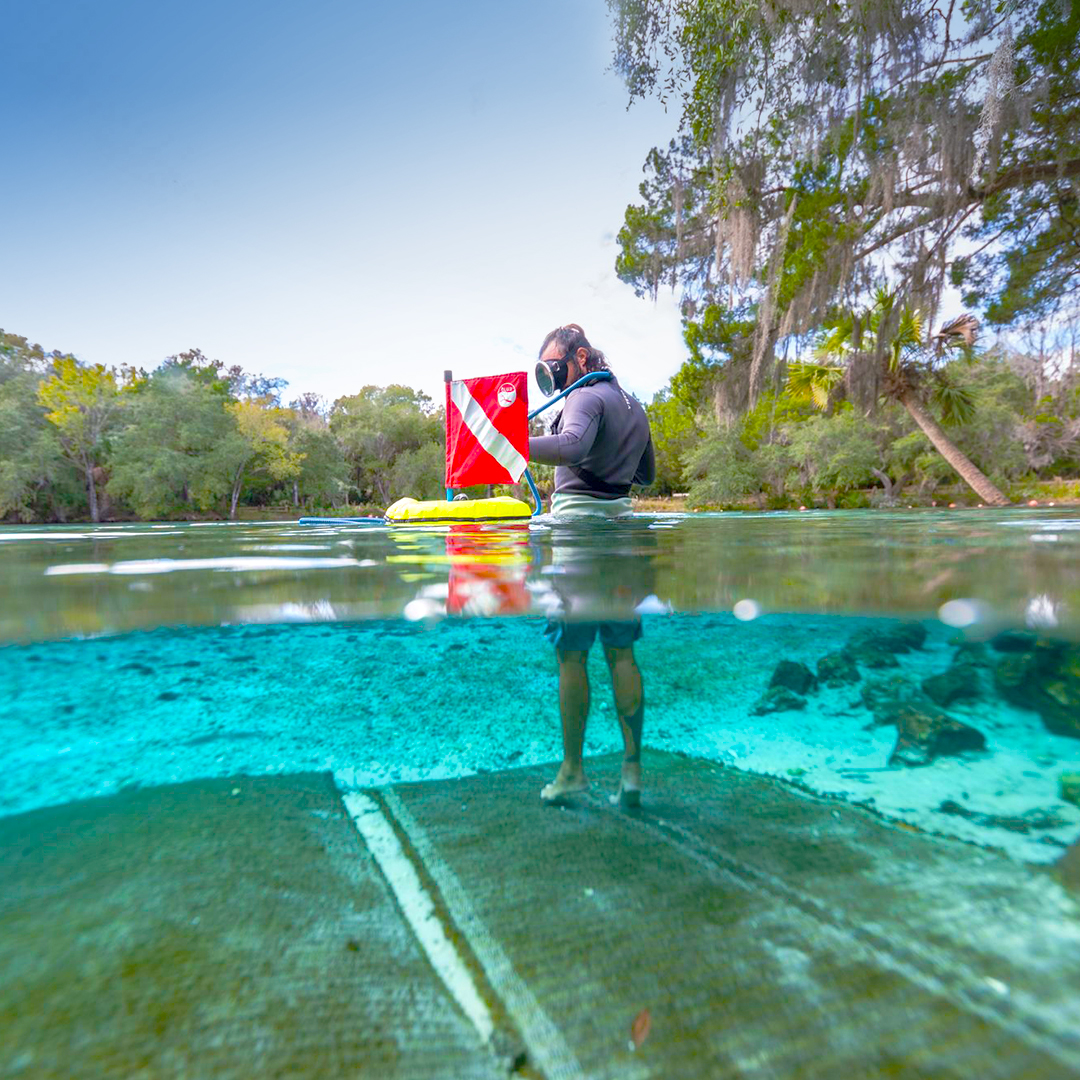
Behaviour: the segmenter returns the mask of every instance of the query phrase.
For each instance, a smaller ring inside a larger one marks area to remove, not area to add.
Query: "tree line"
[[[50,352],[20,336],[0,331],[0,520],[57,521],[127,517],[153,519],[216,515],[236,518],[240,507],[289,504],[298,509],[364,505],[384,507],[398,494],[430,499],[441,494],[443,478],[443,414],[428,396],[405,386],[367,386],[330,404],[309,393],[282,405],[284,380],[255,375],[192,351],[170,356],[152,371],[84,364],[68,353]]]
[[[236,517],[241,507],[282,506],[311,511],[357,506],[380,510],[400,495],[437,499],[443,492],[444,416],[428,396],[406,386],[369,386],[329,403],[309,393],[282,405],[283,380],[250,374],[194,350],[169,357],[154,371],[89,365],[0,330],[0,519],[23,521]],[[886,400],[872,412],[857,408],[843,393],[843,364],[851,327],[825,330],[814,360],[791,365],[745,410],[722,416],[714,410],[716,366],[692,356],[647,406],[656,452],[658,478],[647,494],[688,493],[691,506],[718,507],[746,504],[779,509],[803,505],[884,506],[933,501],[938,488],[956,482],[957,474],[900,402]],[[1080,477],[1080,326],[945,358],[949,392],[935,407],[957,448],[1013,499],[1041,481]],[[533,467],[541,488],[551,487],[551,470]],[[733,349],[749,349],[753,328],[748,324]]]

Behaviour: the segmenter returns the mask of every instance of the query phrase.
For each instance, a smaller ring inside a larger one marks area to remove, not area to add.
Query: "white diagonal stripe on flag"
[[[484,449],[506,469],[516,484],[527,467],[527,461],[506,437],[496,428],[463,381],[453,381],[450,385],[451,399],[460,411],[465,425]]]

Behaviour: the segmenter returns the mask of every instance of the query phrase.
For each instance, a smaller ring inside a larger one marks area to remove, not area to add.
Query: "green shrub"
[[[837,509],[859,509],[870,508],[873,504],[870,495],[864,491],[860,490],[852,490],[838,495],[836,501]]]

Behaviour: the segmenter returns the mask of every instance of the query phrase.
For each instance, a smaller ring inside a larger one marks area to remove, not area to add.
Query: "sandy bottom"
[[[560,754],[556,660],[538,618],[406,622],[322,623],[151,631],[115,637],[0,648],[0,815],[146,786],[217,776],[332,770],[342,786],[374,786],[394,781],[447,778],[556,760]],[[736,768],[780,777],[809,791],[863,804],[921,829],[1004,850],[1021,861],[1051,862],[1080,837],[1080,810],[1059,798],[1058,776],[1080,768],[1080,740],[1050,734],[1035,713],[1010,707],[989,690],[981,700],[950,707],[950,714],[984,732],[988,748],[915,768],[887,766],[896,728],[872,726],[857,685],[810,694],[806,709],[754,717],[751,711],[781,658],[813,665],[857,629],[887,621],[837,617],[769,616],[745,624],[726,614],[645,616],[645,636],[636,649],[646,688],[645,789],[650,746],[715,760]],[[606,669],[598,645],[589,659],[594,696],[585,752],[599,755],[621,748]],[[900,657],[902,673],[916,681],[950,666],[956,632],[932,623],[925,649]],[[1008,829],[941,812],[945,800],[981,815],[1034,819]],[[617,787],[618,776],[595,776],[592,783]]]

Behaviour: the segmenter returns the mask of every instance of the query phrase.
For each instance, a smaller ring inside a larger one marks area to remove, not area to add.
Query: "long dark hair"
[[[562,357],[568,358],[580,348],[584,348],[588,354],[584,367],[587,372],[610,370],[604,354],[591,346],[584,333],[582,327],[576,324],[567,324],[548,333],[541,345],[538,356],[542,356],[547,347],[554,341],[563,349]]]

